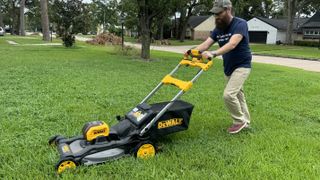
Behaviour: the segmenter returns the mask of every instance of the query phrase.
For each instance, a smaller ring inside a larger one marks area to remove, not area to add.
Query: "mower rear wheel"
[[[156,149],[155,145],[151,142],[147,141],[149,142],[142,142],[137,145],[135,152],[135,156],[138,158],[142,159],[146,159],[153,158],[154,157],[156,153]]]

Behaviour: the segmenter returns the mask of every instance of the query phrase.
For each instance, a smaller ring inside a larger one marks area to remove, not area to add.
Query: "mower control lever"
[[[192,60],[194,58],[198,60],[202,60],[203,58],[202,53],[204,52],[196,49],[191,49],[187,51],[186,54],[188,55],[184,55],[186,56],[183,58],[187,60],[189,55],[190,57],[191,55]],[[210,57],[206,59],[210,60],[208,61],[210,61],[213,59]]]

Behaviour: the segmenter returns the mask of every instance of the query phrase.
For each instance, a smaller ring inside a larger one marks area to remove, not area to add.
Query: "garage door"
[[[262,43],[266,44],[267,38],[267,31],[249,31],[249,35],[250,43]]]

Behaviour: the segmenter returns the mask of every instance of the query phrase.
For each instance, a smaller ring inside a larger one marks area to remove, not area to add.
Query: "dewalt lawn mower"
[[[158,85],[135,107],[122,117],[117,115],[118,123],[110,127],[105,122],[99,121],[87,122],[82,129],[82,135],[70,138],[66,138],[60,135],[53,136],[49,141],[49,145],[56,145],[60,155],[60,159],[56,165],[57,174],[67,169],[82,165],[89,165],[102,163],[110,160],[119,158],[126,155],[133,155],[139,158],[146,158],[155,156],[157,149],[155,142],[161,137],[169,134],[185,130],[188,128],[191,115],[194,106],[187,102],[178,99],[191,88],[193,84],[200,76],[203,72],[208,70],[213,64],[212,59],[203,59],[199,50],[189,50],[179,64],[174,68],[170,74],[166,75]],[[146,103],[163,85],[173,85],[181,89],[178,93],[171,101],[152,104]],[[196,67],[200,68],[191,81],[183,81],[172,76],[181,66]]]

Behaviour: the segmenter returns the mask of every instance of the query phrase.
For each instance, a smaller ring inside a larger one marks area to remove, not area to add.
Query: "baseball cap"
[[[209,11],[216,14],[217,14],[221,12],[226,8],[228,7],[232,7],[232,2],[229,0],[214,0],[213,3],[213,8]]]

